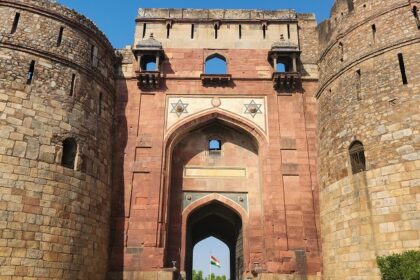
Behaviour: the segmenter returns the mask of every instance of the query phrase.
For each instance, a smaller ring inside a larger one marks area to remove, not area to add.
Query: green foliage
[[[203,272],[201,271],[199,271],[193,270],[192,276],[192,280],[204,280],[203,276]]]
[[[395,254],[387,256],[377,256],[377,263],[381,273],[382,280],[420,280],[420,251],[413,251],[408,251],[401,254]]]
[[[192,273],[192,280],[228,280],[225,275],[219,276],[221,275],[217,275],[217,276],[213,273],[212,272],[209,278],[209,276],[205,277],[203,277],[203,273],[204,272],[200,271],[193,270]]]

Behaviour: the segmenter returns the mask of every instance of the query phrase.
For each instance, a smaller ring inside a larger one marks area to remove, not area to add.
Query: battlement
[[[263,20],[272,21],[297,21],[299,15],[293,10],[256,10],[252,9],[248,10],[242,9],[166,9],[144,8],[140,8],[137,16],[137,20],[145,21],[150,20],[168,19],[180,21],[192,21],[196,20],[201,21],[215,20],[228,21],[259,21]]]

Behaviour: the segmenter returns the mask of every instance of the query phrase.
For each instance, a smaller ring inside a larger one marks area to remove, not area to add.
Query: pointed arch
[[[204,73],[207,74],[227,74],[227,61],[226,57],[216,52],[206,57],[205,62]]]
[[[364,147],[363,143],[357,140],[354,140],[349,147],[349,153],[352,172],[354,174],[361,172],[366,171],[366,163]]]
[[[182,217],[181,255],[186,257],[181,259],[180,268],[189,271],[192,267],[192,247],[198,242],[209,236],[214,236],[223,242],[229,247],[231,256],[231,278],[235,280],[235,268],[238,269],[238,266],[234,266],[237,256],[242,264],[239,267],[244,263],[248,263],[248,244],[243,240],[248,240],[246,228],[248,223],[248,214],[244,209],[230,199],[224,197],[217,193],[213,193],[193,202],[189,206],[184,209]],[[230,221],[227,223],[235,228],[230,228],[226,225],[227,228],[221,228],[213,229],[205,234],[199,230],[198,234],[191,228],[196,226],[197,215],[198,219],[205,220],[205,224],[199,224],[199,228],[210,222],[206,220],[206,217],[218,216],[218,222],[223,225],[222,220]],[[238,255],[233,245],[240,240],[241,254]],[[203,212],[209,215],[205,217],[199,217]]]
[[[170,128],[165,137],[163,143],[164,161],[162,167],[162,173],[166,175],[162,177],[160,186],[159,211],[159,227],[157,233],[157,238],[160,247],[166,248],[168,240],[166,231],[169,220],[169,196],[171,183],[172,171],[171,167],[173,151],[177,144],[189,133],[197,129],[210,125],[215,122],[235,130],[240,131],[247,135],[254,144],[259,156],[262,159],[266,153],[266,149],[268,142],[266,135],[259,127],[250,121],[238,115],[214,107],[213,109],[202,112],[186,118]],[[238,204],[230,200],[215,193],[191,204],[182,213],[182,220],[189,216],[189,211],[206,204],[206,203],[217,202],[221,203],[240,216],[245,227],[247,223],[247,212]],[[184,235],[186,227],[186,219],[182,230]],[[182,265],[185,265],[185,259],[181,258]],[[244,251],[247,251],[247,244],[244,244]],[[181,255],[185,256],[185,246]],[[263,164],[259,172],[263,173]],[[181,239],[185,241],[185,235]],[[247,263],[247,258],[243,263]]]
[[[268,141],[268,140],[263,130],[256,125],[248,120],[238,115],[216,108],[215,108],[187,117],[178,123],[170,128],[164,140],[165,148],[173,147],[180,139],[184,135],[200,126],[203,126],[211,122],[216,120],[232,128],[238,128],[250,135],[257,145],[258,150],[266,146]]]

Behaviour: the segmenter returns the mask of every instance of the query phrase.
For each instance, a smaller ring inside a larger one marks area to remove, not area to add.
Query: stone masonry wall
[[[320,187],[320,208],[324,279],[379,279],[375,256],[419,248],[419,181],[420,177],[419,168],[420,151],[419,126],[420,75],[419,60],[420,35],[408,1],[354,1],[353,10],[339,9],[344,1],[338,0],[330,20],[320,25],[320,88],[317,94],[319,104],[318,125],[318,172]],[[349,146],[356,139],[364,144],[367,171],[352,175],[349,157]],[[408,84],[403,84],[398,55],[402,53]],[[375,34],[371,25],[375,25]],[[344,48],[340,50],[340,41]]]
[[[47,1],[0,1],[0,208],[0,279],[104,279],[107,265],[109,221],[111,199],[110,195],[111,167],[111,142],[114,92],[113,87],[113,50],[93,24],[65,8]],[[62,141],[68,137],[74,138],[78,145],[75,169],[61,166]],[[98,47],[99,71],[93,71],[90,53],[92,43]],[[16,12],[20,12],[20,19],[15,33],[10,34]],[[32,83],[27,84],[30,61],[35,61]],[[56,46],[60,26],[64,28],[62,45]],[[71,91],[73,74],[75,78]]]

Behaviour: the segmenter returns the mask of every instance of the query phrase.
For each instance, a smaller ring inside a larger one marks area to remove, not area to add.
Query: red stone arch
[[[247,235],[246,230],[248,222],[248,213],[240,205],[229,199],[221,195],[216,193],[212,193],[201,198],[193,202],[184,209],[182,213],[182,230],[181,257],[182,255],[180,267],[183,268],[185,267],[186,243],[186,235],[187,223],[189,216],[197,210],[201,208],[214,202],[218,202],[235,213],[241,218],[243,230],[243,239],[244,263],[248,263],[248,253]]]
[[[240,218],[242,227],[242,238],[243,262],[244,264],[249,262],[248,252],[247,233],[246,229],[248,225],[248,212],[238,204],[230,199],[221,195],[216,193],[212,193],[201,198],[193,202],[184,209],[182,213],[182,226],[181,249],[181,257],[180,270],[187,270],[187,251],[191,249],[190,254],[192,254],[192,247],[188,248],[187,242],[188,236],[187,231],[188,225],[188,221],[191,215],[202,209],[206,206],[210,206],[215,202],[235,214]],[[231,262],[231,270],[234,269]],[[232,258],[231,261],[235,261]]]
[[[179,122],[169,129],[164,140],[166,150],[175,144],[187,133],[192,130],[198,127],[215,120],[219,120],[226,125],[232,127],[236,127],[241,129],[248,133],[256,142],[260,151],[262,149],[267,145],[267,138],[265,133],[256,125],[243,117],[238,115],[218,108],[214,108],[206,111],[195,114],[184,119]]]
[[[159,226],[157,240],[159,240],[159,247],[165,248],[167,241],[167,234],[166,229],[168,221],[168,197],[170,185],[172,153],[174,148],[183,138],[187,134],[197,128],[211,123],[216,120],[229,127],[238,129],[249,135],[255,142],[260,160],[260,173],[263,174],[264,167],[261,160],[264,156],[268,142],[266,134],[257,125],[246,119],[238,115],[217,108],[213,108],[190,116],[182,120],[168,130],[164,139],[164,150],[162,170],[162,175],[159,206]],[[245,229],[248,222],[248,215],[246,211],[237,204],[229,199],[217,194],[212,194],[194,202],[185,209],[182,214],[182,237],[181,256],[185,256],[185,244],[186,224],[187,218],[194,210],[212,202],[217,201],[232,210],[242,219],[243,226]],[[245,236],[246,232],[244,229],[244,264],[248,263],[248,246]],[[185,266],[184,259],[181,262],[181,268]],[[262,180],[259,185],[263,188]]]

